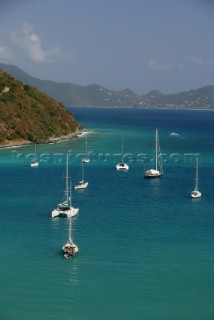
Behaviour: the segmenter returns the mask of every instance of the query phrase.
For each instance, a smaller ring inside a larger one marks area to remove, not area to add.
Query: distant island
[[[209,85],[198,89],[185,91],[180,93],[170,94],[161,93],[160,91],[154,90],[142,96],[137,95],[131,89],[125,89],[120,91],[110,90],[96,84],[92,84],[87,86],[82,86],[69,83],[58,83],[47,80],[42,80],[32,77],[16,66],[4,64],[0,63],[0,68],[22,82],[32,86],[44,92],[67,107],[72,106],[88,106],[111,107],[131,107],[154,108],[168,108],[173,109],[177,108],[194,109],[214,109],[214,85]]]
[[[77,135],[81,130],[80,126],[73,117],[72,114],[67,111],[65,107],[46,94],[29,85],[19,81],[9,74],[1,70],[0,71],[0,147],[19,145],[34,143],[46,143],[63,139]]]

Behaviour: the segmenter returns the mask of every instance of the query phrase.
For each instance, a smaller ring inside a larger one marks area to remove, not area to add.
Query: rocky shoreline
[[[74,132],[67,135],[65,135],[57,137],[51,137],[47,140],[36,142],[39,144],[43,144],[56,143],[62,141],[69,140],[74,138],[78,138],[81,135],[88,132],[86,129],[79,129]],[[26,146],[34,144],[35,143],[28,140],[22,139],[17,139],[19,140],[6,141],[2,144],[0,144],[0,149],[8,148],[12,148],[17,147]]]

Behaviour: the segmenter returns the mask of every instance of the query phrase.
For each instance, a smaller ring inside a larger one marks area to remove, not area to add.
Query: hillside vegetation
[[[75,133],[80,129],[78,124],[70,113],[66,110],[62,104],[57,102],[52,98],[36,89],[17,80],[10,75],[1,70],[0,71],[0,146],[11,145],[15,142],[26,143],[32,142],[37,143],[47,142],[55,139]]]

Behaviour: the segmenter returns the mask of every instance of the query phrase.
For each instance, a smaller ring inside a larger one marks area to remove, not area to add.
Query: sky
[[[141,95],[145,94],[152,90],[158,90],[164,93],[175,93],[214,84],[214,0],[60,0],[0,0],[0,62],[15,65],[35,78],[63,83],[67,82],[81,85],[98,84],[108,89],[121,90],[128,88]]]

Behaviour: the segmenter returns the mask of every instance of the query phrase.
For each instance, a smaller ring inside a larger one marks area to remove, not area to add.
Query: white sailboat
[[[117,165],[116,163],[116,169],[121,171],[125,171],[129,170],[129,168],[128,163],[127,165],[124,161],[124,145],[123,140],[123,136],[122,134],[122,138],[121,151],[121,163],[120,161]]]
[[[201,193],[198,189],[198,156],[196,159],[196,172],[195,183],[195,187],[193,191],[191,193],[191,197],[195,199],[198,198],[202,197],[201,196]]]
[[[72,230],[71,217],[69,219],[69,226],[68,235],[68,239],[64,246],[62,248],[63,253],[65,258],[69,259],[70,258],[76,255],[78,251],[78,246],[73,242],[71,234]],[[70,187],[70,209],[71,207],[71,185]]]
[[[36,144],[35,145],[35,151],[34,158],[31,162],[31,167],[38,167],[39,166],[39,162],[37,161],[37,157]]]
[[[75,189],[83,189],[87,188],[88,184],[89,183],[85,181],[84,178],[84,162],[82,161],[81,160],[82,164],[82,180],[78,182],[80,183],[75,184]]]
[[[162,176],[163,174],[162,164],[161,155],[159,142],[158,129],[156,129],[155,144],[155,169],[150,169],[145,171],[144,176],[146,178],[154,178]]]
[[[52,211],[52,217],[62,216],[66,216],[69,218],[73,217],[78,214],[79,210],[79,208],[76,208],[72,207],[71,202],[71,195],[69,200],[69,195],[68,178],[68,156],[67,154],[66,172],[66,188],[65,192],[66,200],[58,205],[57,208]],[[71,190],[70,191],[71,193]]]
[[[89,157],[88,156],[88,150],[87,141],[87,137],[86,140],[86,149],[85,156],[82,161],[84,162],[82,163],[89,163],[90,161]]]

